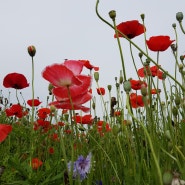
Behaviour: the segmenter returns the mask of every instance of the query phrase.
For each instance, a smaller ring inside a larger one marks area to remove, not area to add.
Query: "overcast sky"
[[[44,103],[48,94],[47,88],[48,82],[41,78],[41,71],[48,65],[62,62],[66,59],[87,59],[94,65],[100,67],[100,85],[105,87],[109,84],[114,85],[114,77],[119,75],[121,64],[119,53],[116,40],[113,37],[114,31],[98,19],[95,12],[96,0],[6,0],[0,0],[0,53],[1,69],[0,78],[1,82],[0,87],[3,91],[5,97],[9,90],[2,87],[2,82],[5,75],[12,72],[16,72],[24,74],[27,78],[30,84],[29,88],[22,90],[23,95],[26,100],[31,98],[31,59],[27,52],[28,45],[34,45],[37,50],[35,58],[35,96],[40,98]],[[144,13],[146,18],[145,20],[147,31],[147,38],[156,35],[168,35],[175,40],[175,35],[171,25],[176,22],[176,13],[182,11],[184,14],[185,0],[157,0],[153,1],[147,0],[100,0],[99,7],[100,14],[111,23],[108,14],[110,10],[116,10],[117,14],[116,22],[118,24],[125,21],[138,19],[141,22],[140,14]],[[127,77],[132,77],[132,70],[130,54],[128,49],[129,44],[123,39],[121,40],[124,52],[124,56],[128,73]],[[171,56],[171,49],[161,54],[160,59],[163,60],[164,68],[169,68],[169,63],[174,62],[174,60],[165,56]],[[132,40],[143,47],[143,37],[142,35]],[[179,29],[178,23],[177,28],[180,37],[182,37],[182,43],[184,43],[185,39]],[[185,45],[181,45],[180,52],[185,52]],[[156,58],[156,53],[150,52],[153,57]],[[139,60],[136,66],[141,67]],[[16,93],[11,90],[13,97]]]

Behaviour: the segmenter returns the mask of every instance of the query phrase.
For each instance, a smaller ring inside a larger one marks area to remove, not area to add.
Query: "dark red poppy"
[[[130,82],[131,83],[131,87],[132,89],[137,90],[141,89],[142,85],[143,86],[147,87],[147,83],[143,81],[139,80],[135,80],[131,79]]]
[[[30,100],[27,101],[27,104],[32,107],[32,102],[33,104],[33,106],[39,106],[42,102],[39,101],[39,99],[34,99],[33,102],[31,98]]]
[[[32,168],[35,170],[37,170],[41,165],[42,167],[43,162],[39,159],[37,158],[33,158],[31,164]]]
[[[105,95],[105,89],[102,87],[98,88],[97,89],[97,93],[100,95]]]
[[[83,63],[83,64],[86,68],[91,70],[94,69],[96,71],[100,70],[99,69],[99,67],[93,66],[90,62],[89,60],[78,60]]]
[[[117,27],[117,31],[118,30],[124,34],[124,35],[130,39],[131,39],[144,33],[146,30],[144,26],[145,25],[140,24],[138,20],[133,20],[129,21],[123,22],[116,26]],[[119,33],[118,33],[118,37],[124,37]],[[114,36],[116,39],[116,34]]]
[[[12,131],[12,126],[10,125],[4,124],[0,124],[0,142],[3,142],[11,131]]]
[[[138,95],[135,93],[131,93],[130,96],[130,101],[132,108],[144,107],[144,104],[142,95]]]
[[[4,87],[8,88],[21,89],[25,88],[29,86],[29,82],[28,84],[26,77],[22,74],[16,73],[10,73],[4,77],[3,83]]]
[[[168,49],[168,47],[176,40],[170,40],[170,37],[168,36],[152,36],[154,37],[150,37],[149,40],[146,41],[148,48],[152,51],[164,51]]]
[[[48,108],[40,108],[37,113],[38,117],[41,119],[45,119],[51,112],[52,111]]]
[[[54,154],[54,148],[52,147],[51,146],[48,150],[49,154]]]
[[[93,118],[92,120],[92,115],[88,114],[83,116],[77,115],[74,117],[72,118],[74,119],[76,123],[85,124],[92,124]]]
[[[15,116],[19,118],[21,118],[29,113],[28,112],[27,110],[23,110],[23,107],[19,104],[14,104],[9,108],[5,109],[6,115],[9,116]]]

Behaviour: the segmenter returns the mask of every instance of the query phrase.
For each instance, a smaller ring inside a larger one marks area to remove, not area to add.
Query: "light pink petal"
[[[48,66],[43,70],[42,74],[43,78],[50,82],[53,86],[60,87],[65,86],[69,86],[73,84],[76,85],[81,85],[82,82],[76,77],[75,77],[74,73],[65,66],[61,64],[54,64],[50,66]]]
[[[82,62],[74,60],[66,60],[65,62],[64,60],[64,65],[74,73],[74,75],[78,75],[82,72],[83,66]]]
[[[77,85],[73,85],[69,87],[69,90],[65,87],[61,87],[55,88],[53,89],[53,93],[57,101],[65,101],[69,99],[69,93],[70,91],[70,97],[71,95],[72,99],[76,96],[80,96],[78,95],[83,94],[87,92],[88,92],[89,89],[91,85],[91,80],[92,80],[91,76],[81,75],[79,75],[78,78],[82,81],[82,85],[78,86]]]

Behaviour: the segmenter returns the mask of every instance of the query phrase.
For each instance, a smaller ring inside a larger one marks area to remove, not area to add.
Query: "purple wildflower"
[[[85,179],[86,178],[88,173],[90,172],[91,164],[91,159],[92,155],[93,154],[89,153],[86,158],[81,155],[80,155],[76,161],[72,162],[70,161],[68,164],[68,169],[70,172],[72,168],[71,168],[72,166],[70,165],[73,165],[73,178],[80,178],[81,181]]]

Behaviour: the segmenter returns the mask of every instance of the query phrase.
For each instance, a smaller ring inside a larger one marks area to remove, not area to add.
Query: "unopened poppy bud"
[[[113,86],[109,85],[107,87],[110,92],[112,88],[112,87]]]
[[[52,93],[52,89],[55,87],[50,83],[48,87],[49,94],[51,95]]]
[[[122,71],[120,71],[119,83],[122,84],[123,82],[123,78]]]
[[[27,50],[28,50],[29,55],[32,57],[34,57],[36,53],[36,49],[35,46],[31,45],[33,46],[28,46]]]
[[[128,93],[129,93],[131,89],[131,85],[130,81],[126,80],[128,81],[126,81],[123,83],[125,92]]]
[[[171,44],[171,48],[173,52],[176,52],[177,50],[177,45],[175,44]]]
[[[163,100],[161,103],[161,106],[165,106],[165,102]]]
[[[148,64],[150,64],[150,59],[146,59],[146,64],[150,65]]]
[[[142,84],[141,89],[141,94],[144,96],[148,95],[147,94],[147,89],[144,84],[143,86]]]
[[[51,112],[55,112],[56,108],[54,105],[51,105],[50,108]]]
[[[174,28],[176,28],[176,23],[173,23],[172,26]]]
[[[110,18],[114,21],[116,17],[116,11],[115,10],[111,10],[109,13]]]
[[[178,111],[177,107],[174,106],[172,109],[173,116],[177,117],[178,113]]]
[[[94,72],[94,78],[96,81],[97,83],[99,80],[99,72]]]
[[[183,13],[182,12],[178,12],[177,14],[176,12],[176,17],[177,21],[182,22],[183,18]]]
[[[94,101],[92,104],[92,107],[95,111],[96,106]]]
[[[166,73],[163,73],[162,75],[162,79],[165,80],[166,78]]]
[[[184,67],[183,64],[179,64],[179,71],[182,71]]]
[[[175,99],[175,103],[177,106],[180,105],[181,100],[179,96],[176,96]]]
[[[173,180],[173,176],[171,172],[170,171],[166,171],[165,173],[164,171],[163,178],[163,183],[164,185],[168,185],[171,184],[172,180]]]
[[[116,83],[116,87],[119,88],[119,83]]]
[[[143,54],[144,53],[139,52],[141,53],[138,54],[141,59],[143,55]]]
[[[145,14],[141,14],[140,16],[143,21],[145,18]]]
[[[185,57],[184,55],[181,55],[180,58],[181,61],[183,61]]]

